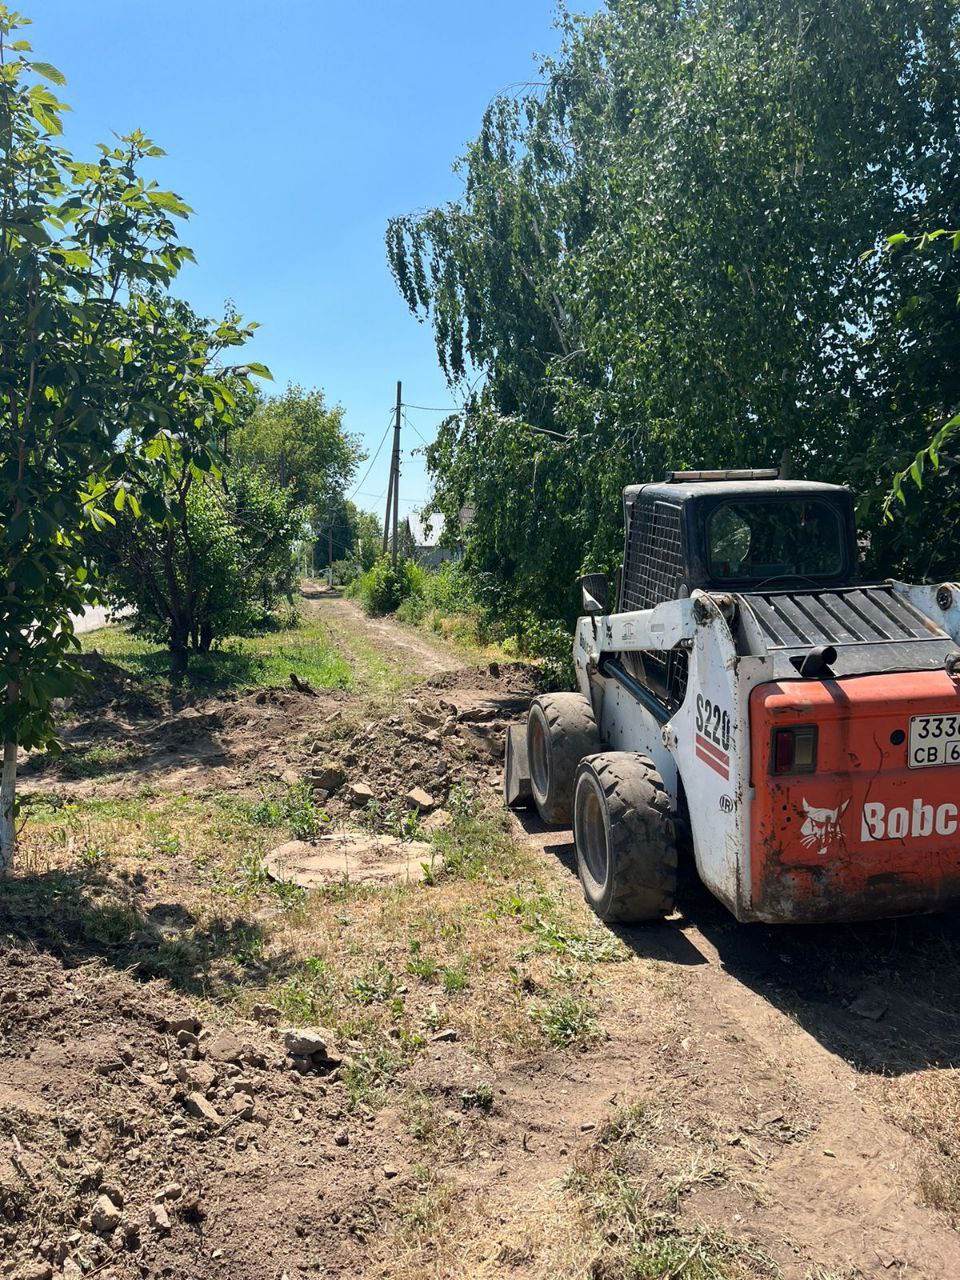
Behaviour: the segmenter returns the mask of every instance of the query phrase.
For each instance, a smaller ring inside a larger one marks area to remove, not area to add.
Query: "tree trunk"
[[[3,743],[2,775],[0,775],[0,880],[12,872],[16,846],[15,805],[18,744],[14,739]],[[19,685],[13,681],[7,687],[6,698],[8,705],[17,702],[19,695]]]
[[[179,616],[171,623],[168,648],[170,655],[170,672],[172,681],[177,684],[181,683],[187,672],[190,635],[190,628]]]
[[[176,647],[170,646],[170,672],[172,681],[177,684],[181,683],[187,673],[188,663],[188,649],[184,646]]]

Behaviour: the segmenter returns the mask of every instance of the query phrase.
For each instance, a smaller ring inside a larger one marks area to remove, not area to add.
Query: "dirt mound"
[[[324,1274],[354,1274],[364,1236],[378,1216],[388,1212],[403,1178],[404,1154],[391,1130],[348,1108],[340,1054],[323,1031],[289,1033],[260,1026],[202,1027],[193,1010],[160,982],[137,985],[97,963],[67,971],[51,956],[9,949],[0,958],[0,1250],[22,1278],[77,1277],[93,1269],[114,1277],[168,1276],[245,1277],[303,1273],[307,1251],[322,1264]],[[283,1207],[295,1197],[298,1212],[285,1221]],[[264,1020],[275,1021],[275,1011],[264,1009]]]
[[[417,809],[405,797],[418,787],[435,800],[425,811],[443,804],[458,783],[470,789],[498,785],[506,723],[523,714],[536,689],[536,669],[518,662],[439,672],[414,689],[391,715],[359,695],[345,691],[268,688],[244,694],[229,693],[214,697],[179,697],[162,705],[152,694],[138,691],[128,674],[94,653],[84,659],[96,676],[96,701],[75,704],[62,732],[63,753],[53,758],[37,752],[21,761],[22,794],[43,793],[108,796],[126,795],[147,783],[165,790],[261,790],[272,781],[290,785],[302,780],[311,784],[331,817],[339,818],[365,810],[372,799],[376,810]],[[355,797],[347,784],[367,787]]]
[[[65,705],[65,710],[81,717],[90,715],[94,710],[101,714],[108,709],[110,717],[118,716],[150,718],[163,715],[166,705],[158,686],[145,685],[130,674],[126,669],[111,661],[94,649],[78,655],[76,661],[87,677],[79,686]]]
[[[473,791],[500,786],[505,736],[509,723],[523,716],[536,689],[536,671],[522,664],[485,667],[435,675],[404,699],[395,713],[363,723],[347,738],[333,721],[312,743],[310,759],[303,763],[303,775],[333,818],[362,815],[398,821],[402,812],[417,811],[424,815],[444,806],[457,786]]]
[[[259,779],[281,776],[327,718],[349,697],[340,691],[325,691],[321,696],[270,687],[244,695],[230,694],[190,701],[170,709],[152,703],[146,714],[139,702],[119,699],[108,713],[91,715],[88,707],[62,730],[63,753],[52,758],[36,752],[20,765],[24,776],[23,793],[60,790],[65,783],[77,783],[80,794],[96,790],[99,795],[124,794],[148,781],[165,789],[186,788],[191,776],[202,771],[205,787],[228,789],[250,785]]]

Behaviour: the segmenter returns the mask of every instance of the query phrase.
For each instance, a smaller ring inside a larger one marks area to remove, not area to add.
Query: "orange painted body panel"
[[[817,680],[771,682],[754,688],[749,699],[752,773],[750,917],[767,921],[851,920],[934,910],[960,899],[960,763],[909,768],[910,717],[924,715],[960,716],[960,685],[945,672],[927,671]],[[819,726],[816,771],[773,776],[770,770],[772,737],[776,728],[813,724]]]

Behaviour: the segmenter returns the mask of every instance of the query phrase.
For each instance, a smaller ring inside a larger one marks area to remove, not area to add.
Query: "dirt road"
[[[322,620],[332,640],[361,667],[365,662],[369,673],[371,657],[375,657],[386,670],[399,679],[418,680],[448,672],[461,670],[470,665],[466,656],[440,639],[413,628],[400,625],[390,618],[372,618],[366,616],[354,601],[342,597],[339,592],[318,589],[306,598],[304,606],[308,614]]]
[[[960,1274],[960,1239],[942,1215],[918,1202],[930,1151],[919,1147],[891,1118],[893,1114],[909,1127],[910,1091],[898,1098],[897,1082],[942,1071],[956,1088],[953,1064],[960,1055],[955,970],[958,931],[954,921],[927,920],[830,929],[773,929],[739,926],[701,889],[689,883],[678,913],[665,924],[618,931],[637,956],[655,960],[671,974],[672,999],[666,1004],[644,1002],[640,993],[620,990],[620,1018],[609,1026],[611,1039],[584,1082],[587,1095],[614,1093],[667,1100],[677,1126],[696,1132],[713,1130],[724,1154],[695,1162],[685,1209],[715,1226],[748,1221],[751,1233],[777,1261],[785,1275],[945,1277]],[[574,877],[573,851],[569,833],[545,833],[535,819],[526,819],[522,838]],[[935,956],[950,972],[937,974]]]
[[[483,663],[406,626],[366,619],[350,601],[319,595],[308,607],[355,671],[354,691],[271,690],[161,707],[98,665],[105,706],[67,726],[70,746],[106,766],[72,773],[55,761],[34,773],[20,876],[0,892],[0,1233],[17,1277],[146,1276],[295,1280],[319,1275],[710,1280],[940,1280],[960,1274],[960,1123],[960,928],[952,917],[807,930],[739,926],[694,883],[686,884],[677,914],[660,926],[609,931],[585,909],[575,876],[570,834],[495,816],[503,727],[530,700],[532,673],[519,666]],[[441,870],[419,885],[374,890],[341,882],[306,897],[269,883],[262,853],[291,834],[309,840],[332,824],[432,839]],[[405,796],[412,785],[430,790],[439,812],[413,820]],[[327,1055],[289,1047],[306,1023]],[[352,795],[359,784],[375,798],[363,812]]]

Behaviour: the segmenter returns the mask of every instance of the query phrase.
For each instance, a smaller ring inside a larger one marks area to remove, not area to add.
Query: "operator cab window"
[[[826,502],[797,498],[772,500],[734,500],[719,504],[707,519],[707,541],[709,572],[713,579],[735,582],[775,583],[779,579],[805,579],[834,578],[844,570],[844,560],[841,524],[837,511]]]

